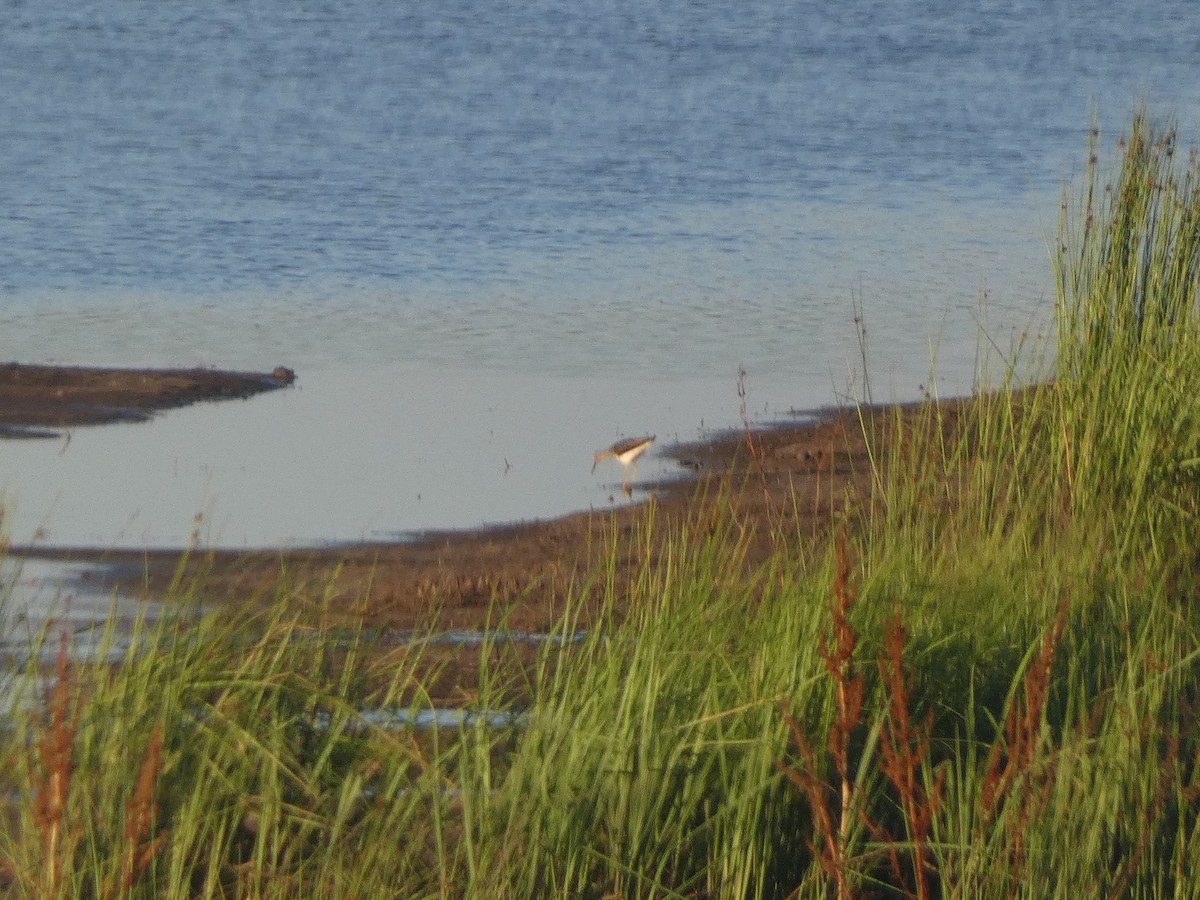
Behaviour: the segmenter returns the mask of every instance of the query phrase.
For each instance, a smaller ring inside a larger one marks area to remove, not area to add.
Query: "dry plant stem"
[[[35,818],[41,836],[42,854],[42,892],[44,896],[56,896],[59,892],[63,868],[70,855],[68,846],[65,850],[65,813],[73,772],[72,751],[78,727],[79,709],[68,717],[72,686],[66,633],[61,636],[55,671],[55,682],[47,703],[47,712],[41,718],[41,735],[38,745],[40,776],[33,785],[36,793]]]
[[[737,388],[740,404],[740,413],[747,442],[752,458],[759,462],[760,456],[754,441],[753,430],[750,425],[748,414],[747,401],[746,372],[743,367],[738,370]]]
[[[738,393],[740,404],[740,412],[748,449],[755,466],[763,492],[769,519],[774,518],[774,509],[763,463],[763,455],[756,444],[748,414],[747,401],[746,373],[743,368],[739,368],[738,375]]]
[[[140,766],[134,792],[127,803],[125,811],[124,846],[119,886],[109,882],[103,896],[116,898],[125,894],[134,886],[163,845],[169,834],[165,830],[152,841],[148,841],[157,813],[157,806],[153,798],[155,784],[162,769],[162,752],[163,746],[162,727],[159,723],[154,730]]]
[[[1023,678],[1024,704],[1011,704],[1005,719],[1002,740],[997,740],[990,751],[981,798],[981,805],[985,820],[990,820],[1005,796],[1016,780],[1029,774],[1029,768],[1035,759],[1041,716],[1049,690],[1049,678],[1056,648],[1065,626],[1067,608],[1065,604],[1060,604],[1055,621],[1043,636],[1042,647]]]
[[[909,712],[910,690],[903,666],[903,651],[907,641],[907,635],[897,610],[885,635],[884,654],[879,661],[880,674],[888,698],[889,712],[886,729],[886,738],[882,746],[882,769],[898,792],[912,847],[917,896],[923,900],[931,895],[926,868],[926,849],[934,816],[941,805],[945,768],[938,773],[932,791],[926,792],[920,775],[929,753],[933,719],[931,710],[919,728],[913,726]],[[899,882],[903,884],[902,873],[896,873]]]
[[[836,827],[829,799],[830,787],[821,777],[818,756],[800,724],[784,704],[782,711],[794,745],[799,752],[801,768],[776,765],[806,796],[812,811],[815,829],[821,838],[821,848],[811,847],[823,871],[835,880],[839,900],[852,896],[847,871],[848,857],[847,846],[857,804],[856,789],[850,765],[850,740],[852,731],[860,724],[864,691],[863,677],[854,668],[852,657],[858,640],[847,618],[857,596],[850,582],[844,530],[837,535],[837,568],[830,609],[834,627],[834,643],[832,648],[823,635],[820,640],[820,654],[835,684],[836,713],[828,736],[827,745],[838,781],[838,806]]]
[[[867,404],[871,405],[873,401],[868,365],[867,331],[865,321],[864,303],[861,290],[857,296],[851,291],[853,318],[857,337],[862,368],[864,393]]]
[[[837,570],[830,608],[834,626],[835,646],[831,649],[821,636],[821,653],[827,669],[835,681],[837,696],[837,717],[829,738],[829,746],[841,783],[841,818],[838,835],[843,846],[848,836],[852,820],[853,781],[850,769],[849,749],[851,732],[859,722],[863,703],[864,685],[862,676],[854,670],[852,658],[857,642],[856,636],[848,621],[849,612],[856,599],[856,590],[849,584],[849,566],[845,545],[845,532],[841,531],[837,538]]]
[[[39,716],[41,736],[37,744],[40,773],[34,784],[36,795],[34,813],[41,840],[41,876],[39,892],[42,896],[60,896],[66,887],[66,879],[73,863],[75,835],[67,831],[66,809],[75,769],[72,754],[79,724],[79,709],[69,712],[74,688],[66,635],[62,634],[55,668],[55,682],[46,703],[46,712]],[[134,791],[125,808],[124,845],[121,858],[119,878],[106,882],[102,896],[115,897],[125,895],[143,874],[168,837],[165,831],[152,841],[148,840],[157,811],[153,796],[155,784],[162,767],[163,728],[159,724],[154,730],[140,767]]]
[[[818,776],[819,764],[817,753],[808,740],[803,728],[793,715],[785,702],[780,702],[780,709],[791,736],[791,740],[799,754],[801,766],[794,768],[777,762],[777,768],[791,780],[807,799],[814,821],[814,829],[820,835],[821,843],[819,848],[814,841],[808,846],[824,872],[836,882],[839,899],[851,896],[846,876],[844,853],[838,842],[838,836],[835,830],[833,813],[830,808],[830,787]]]
[[[980,799],[980,829],[984,830],[994,822],[1009,795],[1021,797],[1015,820],[1007,830],[1010,840],[1007,855],[1014,882],[1024,855],[1024,827],[1046,802],[1054,779],[1055,755],[1047,754],[1039,771],[1039,735],[1044,708],[1049,692],[1050,675],[1055,653],[1066,623],[1067,605],[1064,601],[1059,606],[1055,621],[1045,633],[1038,654],[1023,678],[1023,703],[1012,703],[1005,718],[1003,734],[998,736],[989,753]]]

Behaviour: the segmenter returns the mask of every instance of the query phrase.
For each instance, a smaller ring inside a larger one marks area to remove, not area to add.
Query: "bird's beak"
[[[598,464],[598,460],[594,460],[593,466],[591,471],[593,475]]]

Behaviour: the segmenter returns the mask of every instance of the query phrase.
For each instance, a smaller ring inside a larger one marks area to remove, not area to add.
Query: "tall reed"
[[[1120,166],[1112,173],[1103,162],[1098,131],[1093,128],[1085,180],[1078,193],[1064,193],[1054,265],[1058,294],[1058,420],[1048,458],[1065,509],[1075,518],[1103,522],[1101,540],[1122,559],[1148,553],[1158,558],[1176,551],[1172,537],[1197,521],[1197,476],[1200,471],[1200,248],[1200,172],[1195,149],[1182,153],[1175,125],[1155,127],[1140,109],[1119,144]]]
[[[1060,246],[1058,374],[1041,385],[1007,381],[992,394],[863,416],[875,489],[834,524],[835,539],[809,545],[768,522],[776,552],[757,567],[746,563],[750,529],[720,488],[684,520],[666,520],[651,508],[632,532],[613,531],[605,553],[562,601],[567,611],[529,665],[505,666],[511,646],[498,626],[478,646],[478,681],[439,725],[422,724],[441,671],[430,633],[391,647],[324,608],[327,597],[281,580],[275,593],[206,615],[189,608],[189,583],[175,584],[176,614],[137,624],[124,645],[113,628],[91,659],[63,648],[47,672],[35,651],[14,684],[0,747],[12,807],[0,830],[0,874],[14,896],[111,897],[905,897],[1195,897],[1200,857],[1200,626],[1195,609],[1196,421],[1196,161],[1181,161],[1173,129],[1157,130],[1136,115],[1110,193],[1095,161],[1080,202],[1066,201]]]

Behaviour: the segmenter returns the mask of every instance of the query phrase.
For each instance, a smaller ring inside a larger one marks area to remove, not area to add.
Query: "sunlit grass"
[[[1194,154],[1184,160],[1171,128],[1155,129],[1138,114],[1111,177],[1095,156],[1079,198],[1065,197],[1057,262],[1059,341],[1055,376],[951,404],[932,402],[868,422],[873,493],[815,542],[765,522],[777,549],[761,566],[747,566],[747,524],[731,513],[730,484],[717,489],[683,522],[647,516],[629,535],[615,530],[589,577],[572,587],[555,636],[516,659],[499,626],[477,647],[479,676],[441,727],[416,724],[448,659],[420,634],[403,648],[377,646],[374,633],[324,625],[323,600],[280,587],[279,595],[189,616],[189,583],[175,583],[176,612],[136,625],[126,645],[111,630],[90,657],[59,649],[53,678],[31,657],[10,697],[0,753],[9,808],[0,837],[0,866],[14,896],[297,897],[1147,897],[1192,896],[1200,855],[1200,635],[1194,605],[1200,369],[1195,296],[1200,273],[1200,199]],[[616,559],[644,559],[629,573]]]

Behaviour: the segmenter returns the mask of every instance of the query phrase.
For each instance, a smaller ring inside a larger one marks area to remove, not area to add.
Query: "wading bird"
[[[625,468],[625,478],[622,484],[622,491],[626,494],[630,493],[629,482],[630,469],[632,468],[633,480],[637,478],[637,468],[636,461],[651,445],[655,439],[653,435],[644,437],[625,439],[618,441],[608,448],[596,452],[594,456],[593,473],[600,462],[605,459],[611,457],[617,459]]]

